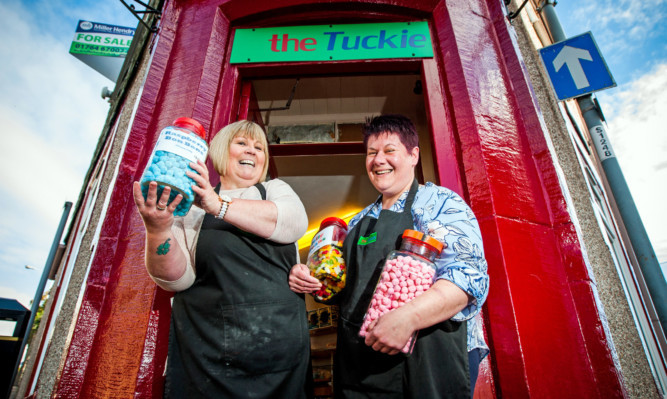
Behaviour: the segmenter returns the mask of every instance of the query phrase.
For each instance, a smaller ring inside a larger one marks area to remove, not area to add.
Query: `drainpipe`
[[[576,99],[594,143],[596,152],[600,160],[622,219],[628,234],[634,252],[645,280],[663,332],[667,332],[667,283],[645,229],[610,143],[597,102],[593,100],[593,96],[589,94]],[[554,8],[556,4],[556,0],[544,0],[538,10],[544,18],[554,43],[560,42],[567,38],[561,26]],[[602,148],[604,143],[607,148]]]

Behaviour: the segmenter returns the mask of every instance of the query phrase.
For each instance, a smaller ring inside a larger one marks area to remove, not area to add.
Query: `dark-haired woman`
[[[419,157],[418,137],[415,127],[409,119],[400,115],[385,115],[369,119],[363,129],[366,152],[366,169],[371,183],[381,194],[377,201],[364,209],[349,222],[349,232],[344,244],[344,252],[348,273],[346,286],[338,299],[340,311],[334,374],[334,385],[337,397],[412,398],[471,398],[468,363],[466,322],[478,313],[488,294],[488,278],[480,231],[474,214],[461,198],[451,190],[428,183],[420,186],[415,179],[415,170]],[[405,229],[416,229],[446,244],[445,248],[436,260],[436,281],[430,288],[410,302],[383,315],[371,324],[365,337],[358,336],[384,258],[400,244],[400,237]],[[320,287],[319,282],[308,274],[304,265],[296,264],[290,275],[290,287],[296,292],[312,292]],[[411,356],[398,354],[417,330],[418,338]]]

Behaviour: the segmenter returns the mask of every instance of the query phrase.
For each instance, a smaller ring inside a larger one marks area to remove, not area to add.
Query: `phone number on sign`
[[[105,46],[93,45],[77,43],[73,43],[72,49],[83,51],[92,51],[102,53],[108,53],[118,55],[127,54],[128,48],[117,47]]]

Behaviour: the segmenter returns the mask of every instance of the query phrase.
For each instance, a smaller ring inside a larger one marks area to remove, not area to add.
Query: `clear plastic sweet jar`
[[[201,124],[194,119],[183,117],[175,120],[172,125],[167,127],[162,130],[154,147],[149,161],[140,180],[142,192],[145,199],[148,192],[149,183],[155,180],[158,184],[157,199],[161,196],[162,192],[166,186],[171,187],[169,203],[179,194],[184,197],[174,211],[174,216],[186,216],[195,200],[195,194],[191,187],[196,183],[186,175],[186,171],[195,171],[189,166],[189,162],[205,161],[208,150],[205,130]]]
[[[434,260],[441,252],[446,245],[439,241],[421,232],[409,229],[404,231],[400,249],[389,252],[363,321],[359,334],[362,338],[367,335],[369,325],[376,319],[394,309],[401,307],[420,295],[431,287],[435,278],[435,267]],[[416,331],[402,349],[403,354],[411,354],[418,333]]]
[[[347,225],[345,221],[339,218],[331,217],[323,220],[320,225],[319,231],[312,239],[307,261],[307,265],[311,274],[315,277],[323,284],[322,288],[312,294],[315,300],[319,302],[328,302],[345,287],[346,273],[345,262],[343,258],[343,243],[347,235]]]

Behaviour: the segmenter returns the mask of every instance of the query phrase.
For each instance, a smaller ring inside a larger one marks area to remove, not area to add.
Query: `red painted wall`
[[[594,295],[595,287],[585,263],[572,221],[568,213],[546,142],[535,102],[514,43],[507,21],[503,18],[500,2],[466,1],[447,1],[447,6],[437,10],[435,20],[449,19],[451,23],[438,30],[442,51],[456,56],[444,58],[445,74],[452,98],[457,99],[454,108],[472,207],[480,220],[490,267],[491,289],[486,309],[487,328],[494,351],[492,362],[500,391],[506,397],[555,397],[567,391],[571,397],[625,397],[619,372],[615,367],[601,323]]]
[[[169,297],[147,278],[143,263],[143,228],[131,197],[131,183],[139,179],[160,129],[179,116],[192,116],[213,132],[237,117],[240,73],[261,73],[261,66],[244,71],[226,63],[232,26],[316,23],[333,19],[348,22],[375,20],[428,19],[431,23],[436,56],[422,65],[440,181],[468,197],[482,228],[492,285],[484,313],[491,353],[489,365],[483,368],[477,393],[508,397],[614,397],[625,396],[618,370],[614,366],[595,301],[595,291],[557,179],[534,98],[501,6],[502,0],[360,1],[356,2],[292,0],[185,1],[166,1],[154,55],[114,188],[67,356],[55,390],[57,397],[160,397],[170,314]],[[340,63],[339,70],[354,69],[354,63]],[[307,71],[309,65],[297,64],[290,67]]]

